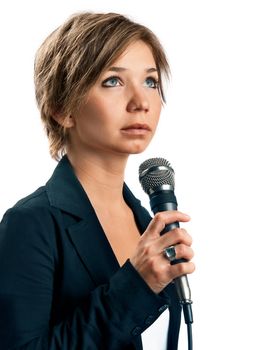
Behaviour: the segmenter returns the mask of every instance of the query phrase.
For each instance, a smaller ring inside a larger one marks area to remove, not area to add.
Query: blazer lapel
[[[96,215],[96,214],[88,198],[89,206],[89,213],[84,220],[68,228],[69,235],[90,275],[90,276],[97,285],[99,284],[106,283],[109,279],[119,268],[119,264],[114,254],[111,246]],[[151,218],[146,210],[141,207],[140,201],[135,198],[127,186],[124,184],[123,194],[127,203],[133,211],[137,225],[141,234],[144,232]]]
[[[141,202],[135,197],[126,184],[124,184],[123,193],[124,198],[126,202],[133,212],[136,223],[138,228],[140,232],[140,234],[144,233],[152,218],[151,217],[149,213],[145,208],[141,206]]]
[[[67,156],[64,156],[56,167],[52,176],[46,185],[47,193],[51,205],[62,210],[64,221],[64,226],[74,246],[87,270],[91,278],[96,285],[106,283],[112,275],[116,272],[119,267],[117,260],[106,237],[94,210],[90,201],[87,195],[75,174]]]
[[[98,285],[106,283],[113,274],[118,270],[119,266],[111,247],[95,214],[90,216],[85,220],[83,220],[79,223],[69,227],[68,232],[72,242],[73,243],[91,278],[97,286]]]

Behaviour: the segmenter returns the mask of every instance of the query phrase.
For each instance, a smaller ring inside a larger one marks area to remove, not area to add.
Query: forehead
[[[149,68],[155,68],[156,66],[155,60],[151,49],[149,45],[148,45],[144,42],[140,40],[139,40],[129,44],[121,55],[114,60],[111,64],[111,66],[115,65],[122,66],[129,68],[130,65],[138,65],[138,67],[144,66],[144,69]]]

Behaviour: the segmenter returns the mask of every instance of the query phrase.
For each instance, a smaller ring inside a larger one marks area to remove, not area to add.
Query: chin
[[[129,146],[131,146],[131,148],[135,150],[136,153],[140,153],[144,151],[147,148],[151,141],[153,135],[148,135],[148,137],[140,139],[134,140],[134,142],[131,142]]]
[[[127,151],[127,153],[132,155],[133,154],[139,154],[143,152],[147,148],[148,144],[146,145],[147,144],[143,145],[142,144],[140,145],[134,145],[134,146],[129,148]]]
[[[115,152],[129,155],[138,154],[142,153],[148,146],[151,140],[135,140],[132,142],[124,143],[120,144],[112,149],[115,151]]]

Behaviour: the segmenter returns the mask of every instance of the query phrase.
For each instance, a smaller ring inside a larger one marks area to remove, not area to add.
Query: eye
[[[159,83],[157,79],[153,77],[147,77],[145,81],[145,86],[149,87],[150,88],[157,89],[159,85]]]
[[[112,87],[119,86],[121,85],[119,77],[113,76],[110,77],[106,79],[102,82],[102,86],[107,87]]]

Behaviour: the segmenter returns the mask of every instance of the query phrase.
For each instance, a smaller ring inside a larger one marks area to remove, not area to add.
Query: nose
[[[135,86],[131,92],[127,106],[127,110],[130,112],[136,112],[140,111],[147,112],[149,111],[149,102],[145,90],[144,92],[144,87],[140,88]]]

